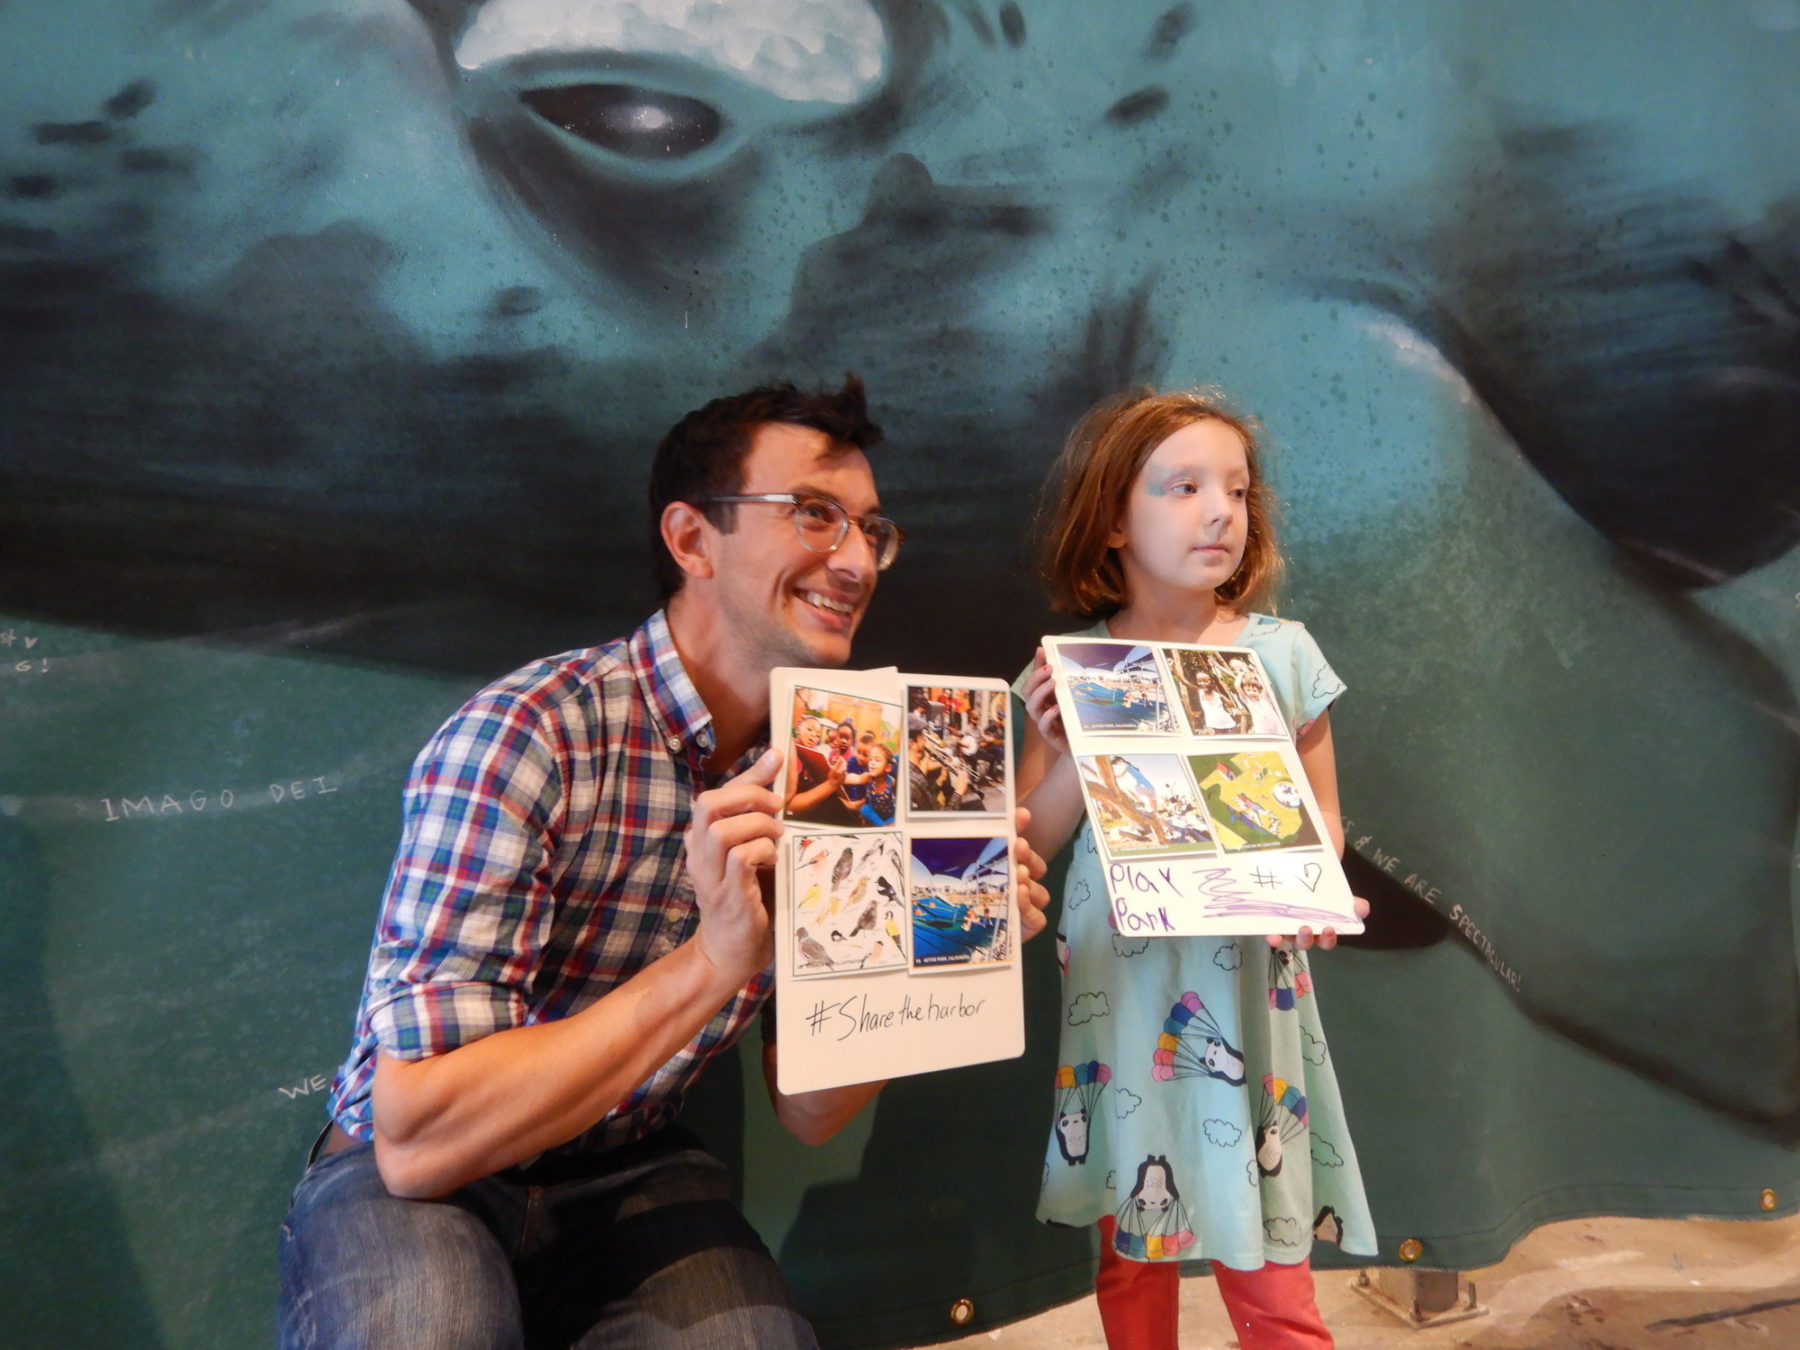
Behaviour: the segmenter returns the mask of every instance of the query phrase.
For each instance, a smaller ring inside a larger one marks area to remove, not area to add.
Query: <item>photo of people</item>
[[[1187,648],[1166,648],[1162,651],[1177,692],[1179,704],[1193,735],[1281,736],[1287,732],[1255,655],[1247,651],[1224,651]]]
[[[996,964],[1011,959],[1013,944],[1009,882],[1010,876],[1008,841],[1005,836],[969,838],[918,838],[912,839],[909,877],[914,970]]]
[[[787,820],[839,828],[889,827],[895,821],[898,792],[900,706],[806,687],[794,689],[783,815]]]
[[[1078,717],[1078,730],[1088,733],[1173,733],[1179,730],[1153,650],[1146,646],[1125,642],[1094,641],[1055,643],[1053,667],[1061,678]]]
[[[1179,756],[1152,754],[1077,756],[1080,779],[1109,857],[1214,852],[1207,814],[1198,807],[1196,793]]]
[[[799,977],[864,973],[904,967],[910,962],[910,924],[907,919],[905,851],[903,835],[898,832],[790,836],[793,973]]]
[[[1303,796],[1281,753],[1274,751],[1254,751],[1225,755],[1191,756],[1189,763],[1219,841],[1228,852],[1269,848],[1318,846],[1321,836],[1306,812]]]
[[[1008,690],[910,685],[907,692],[906,794],[909,814],[952,813],[999,813],[1005,810]]]

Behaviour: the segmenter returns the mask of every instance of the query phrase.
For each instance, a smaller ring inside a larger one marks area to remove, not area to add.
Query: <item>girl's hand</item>
[[[1070,749],[1056,697],[1053,676],[1044,651],[1040,645],[1035,652],[1037,664],[1027,678],[1024,688],[1025,703],[1028,714],[1046,743],[1060,755],[1067,755]]]
[[[1030,821],[1030,811],[1020,806],[1015,811],[1015,826],[1018,833],[1015,843],[1013,858],[1019,870],[1020,884],[1018,889],[1022,940],[1028,940],[1043,930],[1047,924],[1046,912],[1051,898],[1041,879],[1047,871],[1047,863],[1033,848],[1024,835]]]
[[[1337,945],[1338,935],[1334,928],[1326,927],[1315,935],[1310,926],[1302,926],[1292,941],[1294,948],[1301,951],[1307,950],[1316,944],[1321,950],[1329,950]],[[1357,919],[1365,919],[1370,911],[1369,901],[1360,897],[1354,897],[1354,909]],[[1271,948],[1280,948],[1289,941],[1284,935],[1269,934],[1266,938]]]

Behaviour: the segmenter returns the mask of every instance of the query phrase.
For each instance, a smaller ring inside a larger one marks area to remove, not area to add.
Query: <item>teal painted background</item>
[[[276,1226],[346,1040],[408,760],[467,691],[529,657],[617,635],[649,606],[641,501],[649,447],[681,410],[753,379],[863,373],[890,439],[877,472],[913,543],[876,598],[858,660],[1009,675],[1056,628],[1024,567],[1035,487],[1074,414],[1127,382],[1220,383],[1268,424],[1294,576],[1283,609],[1309,622],[1352,689],[1336,720],[1354,876],[1378,907],[1368,937],[1319,964],[1340,1071],[1386,1252],[1417,1236],[1433,1265],[1485,1264],[1537,1222],[1591,1212],[1757,1216],[1763,1187],[1793,1209],[1800,1114],[1800,1010],[1794,931],[1800,492],[1800,6],[1790,0],[1415,4],[738,3],[722,28],[662,25],[676,5],[370,0],[8,0],[0,3],[0,773],[0,1283],[6,1344],[213,1347],[267,1341]],[[1023,1061],[899,1084],[843,1139],[812,1153],[773,1135],[753,1072],[724,1064],[693,1106],[832,1345],[879,1345],[947,1336],[949,1302],[968,1294],[983,1327],[1083,1290],[1089,1240],[1033,1225],[1059,999],[1048,949],[1030,953],[1031,1047]]]

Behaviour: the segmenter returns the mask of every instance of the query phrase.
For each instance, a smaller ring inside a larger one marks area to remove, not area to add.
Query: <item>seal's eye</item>
[[[693,154],[712,144],[724,130],[724,120],[712,105],[684,96],[622,84],[579,84],[532,88],[520,94],[521,100],[539,117],[607,151],[631,159],[681,157]]]

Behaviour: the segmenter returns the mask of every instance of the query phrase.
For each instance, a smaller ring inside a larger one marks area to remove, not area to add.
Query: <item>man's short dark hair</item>
[[[823,432],[840,452],[865,449],[883,440],[882,430],[869,418],[863,381],[852,372],[837,392],[803,392],[786,380],[714,400],[689,413],[672,427],[657,448],[650,477],[649,520],[654,572],[661,602],[666,604],[686,580],[660,536],[663,510],[672,502],[699,503],[710,497],[739,493],[743,484],[743,465],[756,427],[771,423],[793,424]],[[735,526],[735,507],[729,504],[700,507],[715,527],[727,533]]]

